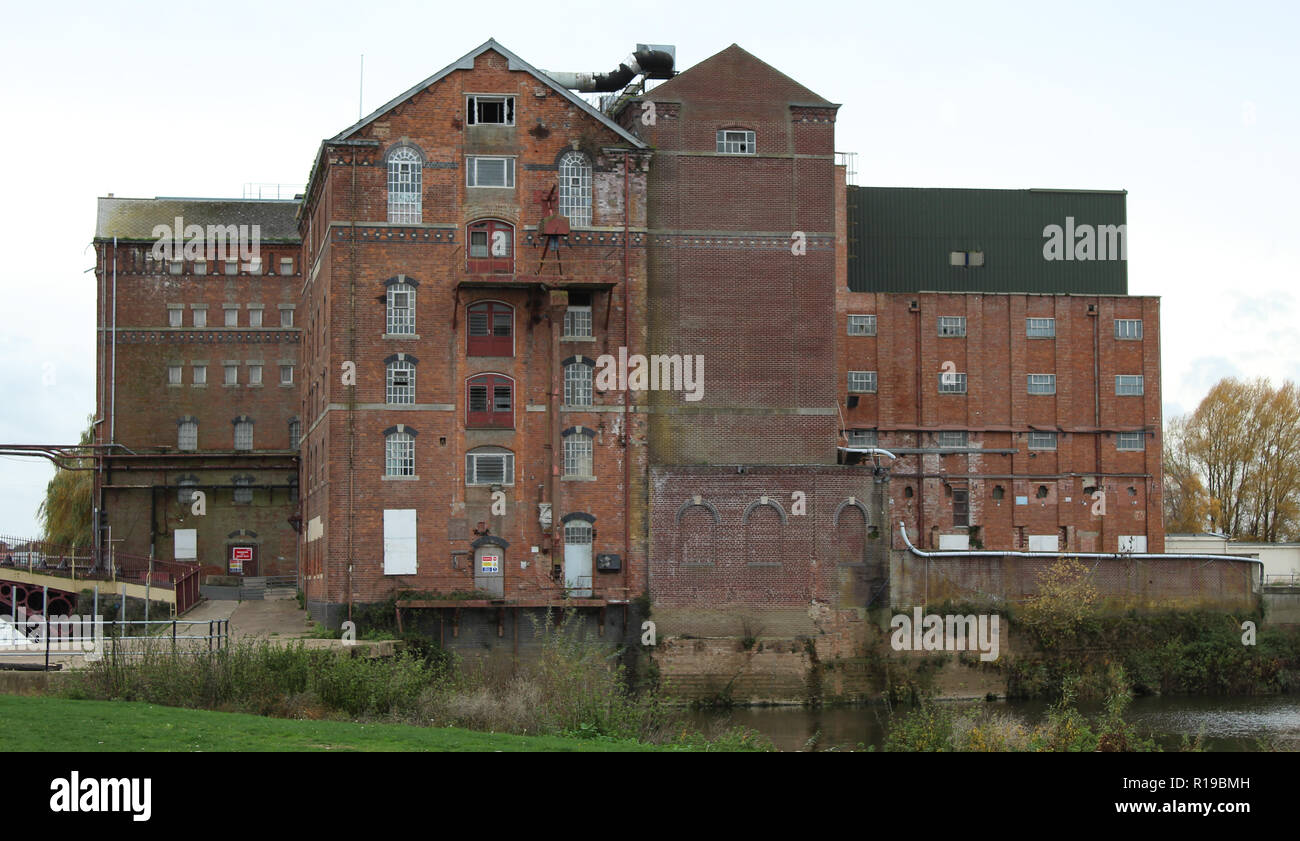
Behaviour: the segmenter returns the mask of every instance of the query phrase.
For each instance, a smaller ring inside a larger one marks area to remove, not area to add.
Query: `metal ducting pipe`
[[[641,75],[648,79],[670,79],[675,73],[675,46],[638,44],[635,49],[615,70],[606,73],[596,72],[544,72],[563,87],[580,92],[612,92],[622,90],[637,76]]]

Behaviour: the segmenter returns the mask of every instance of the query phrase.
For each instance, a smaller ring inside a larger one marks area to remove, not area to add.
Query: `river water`
[[[1166,750],[1178,750],[1184,733],[1193,738],[1201,734],[1205,751],[1255,751],[1265,746],[1290,751],[1300,751],[1300,694],[1273,696],[1232,697],[1224,696],[1175,696],[1135,698],[1125,717]],[[835,747],[854,749],[860,744],[883,747],[890,711],[883,705],[862,706],[822,709],[775,707],[692,712],[690,716],[697,727],[707,730],[730,724],[752,728],[766,735],[781,750],[825,750]],[[1039,701],[1000,701],[987,704],[1002,712],[1014,714],[1032,724],[1042,719],[1049,705]],[[1099,707],[1080,703],[1079,710],[1091,716],[1101,711]]]

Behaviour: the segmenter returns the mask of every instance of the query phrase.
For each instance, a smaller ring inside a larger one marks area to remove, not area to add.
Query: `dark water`
[[[1205,751],[1254,751],[1265,747],[1293,751],[1300,751],[1300,694],[1277,696],[1241,697],[1158,697],[1134,699],[1125,717],[1167,750],[1178,750],[1184,733],[1193,738],[1201,734]],[[860,707],[827,709],[779,708],[754,708],[691,712],[692,721],[702,729],[731,725],[747,726],[766,735],[781,750],[825,750],[835,747],[855,749],[860,745],[882,747],[889,720],[889,709],[881,704]],[[1049,709],[1047,703],[1030,701],[1000,701],[987,704],[1001,712],[1017,715],[1030,724],[1040,721]],[[1100,707],[1080,704],[1080,710],[1090,716],[1100,712]]]

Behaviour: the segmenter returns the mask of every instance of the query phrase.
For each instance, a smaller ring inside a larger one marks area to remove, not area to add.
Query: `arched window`
[[[469,305],[467,312],[468,329],[467,354],[471,356],[493,356],[514,357],[513,319],[513,308],[506,304],[496,301],[485,301]]]
[[[594,476],[593,465],[593,442],[594,434],[592,430],[581,427],[576,427],[564,431],[563,436],[564,477],[588,478]]]
[[[494,484],[513,485],[514,454],[508,450],[498,447],[479,447],[468,452],[466,456],[466,485],[490,485]]]
[[[572,227],[589,227],[592,223],[592,168],[585,155],[581,152],[571,151],[562,156],[559,165],[559,213],[567,217]]]
[[[469,224],[467,264],[467,272],[474,274],[509,274],[514,272],[513,246],[514,230],[510,224],[496,220],[483,220]]]
[[[414,447],[414,431],[400,425],[385,431],[385,476],[415,476]]]
[[[178,422],[178,449],[186,451],[192,451],[197,449],[197,440],[198,426],[197,419],[191,416],[181,418]]]
[[[395,223],[418,223],[422,222],[421,211],[421,173],[422,163],[419,155],[412,148],[403,146],[395,149],[388,155],[388,221]]]
[[[388,285],[387,296],[387,315],[386,332],[391,335],[415,335],[415,290],[413,285],[402,281]]]
[[[564,361],[564,404],[568,406],[592,406],[592,394],[594,366],[592,360],[581,357],[576,357]]]
[[[501,374],[484,374],[467,379],[467,403],[466,426],[473,428],[514,428],[513,391],[513,380]]]
[[[182,505],[190,505],[192,501],[194,490],[198,484],[197,477],[189,476],[178,479],[178,502]]]
[[[239,450],[253,450],[253,420],[247,416],[239,416],[233,420],[234,430],[234,449]]]
[[[415,372],[414,359],[405,354],[399,354],[386,360],[386,404],[415,404]]]

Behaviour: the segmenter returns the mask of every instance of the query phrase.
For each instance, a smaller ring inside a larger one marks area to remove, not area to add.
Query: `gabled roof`
[[[155,240],[154,227],[158,225],[172,226],[178,216],[187,226],[192,224],[204,227],[211,225],[258,225],[262,241],[300,241],[296,213],[299,203],[295,200],[268,200],[162,197],[152,198],[100,197],[98,203],[95,239]]]
[[[777,89],[788,103],[812,106],[839,107],[734,43],[728,47],[696,64],[646,93],[645,98],[663,101],[672,99],[674,95],[683,94],[688,98],[691,91],[702,87],[716,95],[719,79],[745,82],[744,86],[736,86],[739,93],[746,97],[751,96],[756,84]]]
[[[646,144],[625,130],[612,120],[571,91],[559,85],[556,81],[492,39],[481,45],[392,100],[332,138],[331,141],[343,141],[351,138],[361,129],[394,108],[457,70],[472,70],[476,59],[487,50],[494,50],[507,59],[509,70],[526,72],[558,93],[636,148],[646,148]]]

